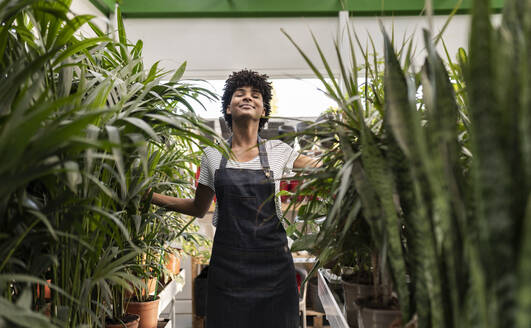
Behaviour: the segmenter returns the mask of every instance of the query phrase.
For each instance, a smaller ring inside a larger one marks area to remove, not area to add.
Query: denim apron
[[[299,325],[298,308],[298,295],[293,260],[287,244],[286,233],[276,213],[274,198],[275,188],[273,173],[270,169],[264,144],[259,137],[259,156],[263,170],[253,170],[233,168],[226,168],[227,159],[223,156],[219,168],[215,173],[215,186],[218,210],[218,220],[208,274],[207,313],[207,328],[295,328]]]

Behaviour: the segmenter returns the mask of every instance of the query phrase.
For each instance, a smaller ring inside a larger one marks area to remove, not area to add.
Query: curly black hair
[[[259,124],[259,132],[268,121],[271,110],[272,88],[271,82],[266,81],[269,77],[265,74],[260,74],[251,70],[245,69],[237,72],[233,72],[225,82],[224,91],[222,98],[222,112],[225,120],[229,128],[232,130],[232,117],[226,111],[231,101],[233,93],[235,92],[237,88],[249,86],[249,87],[256,88],[261,93],[266,116],[265,118],[261,118]]]

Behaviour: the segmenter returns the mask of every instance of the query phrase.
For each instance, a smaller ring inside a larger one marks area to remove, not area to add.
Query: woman
[[[222,111],[232,134],[229,142],[233,155],[232,159],[225,158],[216,150],[210,147],[205,150],[201,165],[201,171],[194,199],[180,199],[154,193],[152,203],[192,216],[203,217],[216,194],[217,205],[212,224],[217,225],[209,269],[207,303],[207,327],[237,328],[261,327],[290,328],[298,327],[298,298],[293,261],[287,243],[286,233],[279,219],[281,215],[279,200],[271,196],[279,190],[279,179],[284,168],[315,166],[316,161],[306,156],[297,154],[289,145],[277,140],[263,142],[257,134],[267,121],[270,113],[271,85],[266,76],[245,69],[232,75],[226,80],[222,102]]]

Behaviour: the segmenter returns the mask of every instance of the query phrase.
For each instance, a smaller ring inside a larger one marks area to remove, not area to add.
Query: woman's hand
[[[207,186],[198,183],[194,199],[188,199],[178,198],[157,193],[152,193],[151,203],[167,209],[191,216],[202,218],[207,213],[214,196],[214,191]]]
[[[145,193],[143,195],[141,199],[141,202],[147,201],[151,202],[152,196],[152,189],[150,186]]]
[[[294,162],[293,167],[296,168],[302,168],[321,167],[322,164],[319,158],[315,158],[300,154]]]

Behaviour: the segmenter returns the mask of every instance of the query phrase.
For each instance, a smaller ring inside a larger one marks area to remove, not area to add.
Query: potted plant
[[[355,138],[345,139],[340,146],[349,155],[343,163],[352,163],[352,170],[346,167],[361,198],[361,209],[370,224],[370,229],[381,251],[381,259],[390,269],[380,271],[391,277],[405,326],[434,327],[527,327],[531,321],[529,295],[531,283],[529,270],[531,207],[529,171],[531,118],[529,108],[529,39],[531,7],[525,1],[506,1],[501,24],[496,28],[492,28],[488,0],[474,0],[473,4],[470,41],[470,57],[463,48],[458,53],[458,63],[452,62],[451,54],[445,53],[448,63],[444,63],[435,50],[443,34],[427,30],[423,32],[427,57],[422,69],[412,69],[412,43],[395,51],[393,41],[384,33],[385,55],[385,93],[373,104],[380,104],[380,128],[374,129],[366,105],[370,102],[357,91],[357,63],[345,70],[342,54],[338,51],[344,89],[339,88],[331,71],[327,71],[332,83],[322,80],[328,92],[338,103],[351,124],[345,125],[343,120],[338,121],[339,134],[351,128],[356,131]],[[365,57],[365,82],[377,77],[367,64],[367,50],[361,49]],[[426,1],[430,20],[431,1]],[[500,267],[499,262],[502,258],[507,265]],[[350,37],[357,37],[349,28]],[[371,305],[366,300],[361,306]],[[362,320],[370,317],[362,314]],[[402,324],[394,321],[393,326]]]
[[[352,327],[358,327],[358,300],[375,296],[382,293],[382,287],[378,283],[378,252],[371,238],[369,227],[364,218],[360,216],[353,224],[350,229],[349,237],[345,241],[343,245],[343,254],[340,258],[341,279],[343,287],[345,308],[348,324]]]
[[[171,75],[158,69],[156,64],[146,70],[141,57],[142,41],[132,45],[127,42],[119,13],[118,40],[114,40],[95,27],[95,37],[85,38],[78,33],[79,27],[90,23],[90,15],[71,16],[69,0],[39,1],[15,1],[2,2],[0,14],[4,48],[0,57],[2,111],[0,151],[6,159],[0,171],[3,181],[10,180],[0,188],[2,203],[0,207],[1,231],[11,231],[0,239],[0,271],[2,308],[11,309],[0,314],[0,321],[12,324],[17,318],[46,327],[63,321],[72,326],[103,326],[106,316],[122,322],[122,293],[113,289],[129,285],[136,277],[129,275],[137,251],[131,236],[139,221],[135,211],[140,197],[158,173],[184,182],[192,177],[187,166],[198,157],[189,151],[192,140],[199,139],[211,143],[196,131],[209,132],[191,111],[189,100],[200,94],[213,98],[210,91],[180,82],[185,66]],[[42,288],[49,278],[52,282],[50,319],[36,312],[43,309],[38,298],[23,292],[28,283],[40,284],[40,299],[46,295]],[[173,149],[163,143],[166,138],[174,141]],[[186,188],[181,185],[176,191],[184,192]]]
[[[169,246],[165,251],[165,258],[164,263],[165,267],[168,271],[170,273],[173,275],[178,275],[181,269],[181,265],[182,249]]]
[[[105,328],[123,328],[124,326],[128,328],[135,328],[139,327],[140,317],[138,314],[129,312],[126,309],[126,291],[123,286],[119,285],[114,285],[112,288],[112,315],[106,318],[105,323]]]
[[[328,200],[327,219],[321,224],[319,233],[315,236],[307,236],[301,229],[294,245],[319,248],[319,259],[322,264],[334,260],[339,264],[343,262],[345,274],[352,266],[357,270],[344,275],[349,307],[347,311],[349,324],[356,327],[361,313],[372,312],[371,308],[386,309],[392,311],[393,320],[401,316],[408,318],[412,315],[410,311],[408,290],[402,284],[392,284],[389,273],[389,264],[403,280],[407,273],[406,263],[403,256],[402,233],[387,216],[394,213],[394,203],[387,200],[384,204],[379,197],[379,185],[371,186],[366,167],[374,164],[366,161],[366,151],[372,149],[367,146],[380,141],[386,137],[385,123],[382,114],[384,109],[383,98],[383,75],[379,66],[382,64],[374,50],[374,61],[370,61],[364,50],[365,62],[363,69],[366,83],[360,86],[358,82],[358,68],[355,58],[351,62],[353,66],[347,69],[342,53],[338,52],[337,59],[342,70],[341,82],[327,69],[328,82],[290,37],[286,34],[321,80],[329,96],[337,102],[337,110],[329,112],[326,120],[314,123],[318,131],[315,136],[327,136],[327,146],[321,157],[323,165],[319,168],[306,173],[307,187],[311,186],[317,189],[322,198]],[[392,285],[401,288],[397,293],[398,299],[392,297]],[[371,284],[364,286],[350,281],[361,281],[364,277]],[[330,66],[326,58],[321,57],[325,68]],[[392,195],[394,191],[391,187],[382,191]],[[309,207],[320,206],[309,201]],[[383,249],[391,248],[392,252],[384,253]],[[350,38],[352,52],[355,47]],[[382,143],[375,147],[385,147]]]

